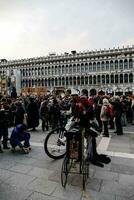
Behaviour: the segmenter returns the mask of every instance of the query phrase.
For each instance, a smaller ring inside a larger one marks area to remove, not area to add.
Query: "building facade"
[[[105,93],[122,94],[134,94],[134,45],[130,47],[117,48],[92,51],[79,52],[73,51],[69,53],[64,53],[60,55],[56,55],[55,53],[50,54],[44,57],[31,58],[18,60],[13,60],[9,61],[2,59],[0,63],[0,76],[6,75],[7,71],[20,70],[20,88],[31,87],[46,87],[51,91],[57,87],[63,87],[66,89],[70,89],[72,88],[77,89],[81,92],[84,88],[89,92],[94,89],[98,92],[103,90]]]

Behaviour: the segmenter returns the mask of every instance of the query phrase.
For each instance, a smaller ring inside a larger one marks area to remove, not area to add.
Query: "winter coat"
[[[27,108],[27,122],[28,128],[33,128],[38,126],[39,124],[39,115],[38,104],[37,106],[36,102],[30,102]]]
[[[108,113],[108,105],[102,105],[100,116],[101,121],[108,121],[109,120]]]

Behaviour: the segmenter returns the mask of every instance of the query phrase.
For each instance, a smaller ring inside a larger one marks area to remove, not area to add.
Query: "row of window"
[[[49,87],[54,86],[74,86],[81,85],[85,85],[108,84],[116,84],[129,83],[133,83],[133,80],[134,78],[132,73],[128,74],[120,74],[112,75],[114,74],[108,75],[110,74],[104,75],[100,75],[88,76],[68,77],[64,78],[64,77],[55,78],[39,79],[35,80],[33,79],[27,80],[29,79],[23,79],[22,83],[22,87],[26,87],[43,86]]]
[[[53,75],[69,74],[82,73],[106,71],[123,70],[123,69],[127,70],[128,69],[132,69],[133,67],[133,63],[131,58],[128,62],[128,60],[112,61],[108,62],[110,61],[103,62],[105,61],[99,62],[88,63],[74,64],[58,66],[46,67],[45,66],[41,68],[39,67],[38,69],[37,67],[30,69],[24,69],[22,70],[22,74],[24,77],[27,76],[36,76]]]

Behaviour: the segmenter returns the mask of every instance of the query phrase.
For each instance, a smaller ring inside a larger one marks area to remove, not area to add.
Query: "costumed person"
[[[27,107],[27,124],[28,128],[32,128],[31,132],[32,131],[35,131],[36,130],[36,126],[37,128],[39,124],[39,109],[37,103],[35,101],[34,97],[31,97],[29,98],[30,102]]]
[[[86,160],[97,166],[102,167],[104,167],[104,164],[108,164],[111,160],[107,155],[102,154],[98,154],[97,150],[96,141],[96,137],[98,136],[98,132],[100,131],[99,127],[94,121],[94,113],[93,106],[89,104],[88,99],[86,96],[82,96],[81,98],[77,97],[75,98],[73,103],[72,114],[76,120],[78,122],[79,122],[80,129],[81,131],[84,127],[85,129],[85,138],[87,138],[87,140],[88,148],[87,146],[88,151]],[[88,143],[89,139],[90,136],[90,143]],[[94,129],[94,130],[91,128],[92,126]]]
[[[30,132],[29,134],[26,130],[26,125],[22,124],[20,124],[16,126],[13,130],[10,137],[10,143],[12,147],[12,151],[14,152],[16,147],[18,146],[23,151],[21,152],[28,153],[29,153],[30,149],[31,151],[30,142]]]

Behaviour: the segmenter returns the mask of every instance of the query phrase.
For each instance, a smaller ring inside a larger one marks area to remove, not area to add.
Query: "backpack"
[[[109,119],[110,117],[110,119],[114,117],[114,115],[112,107],[108,105],[107,108],[107,115]]]

